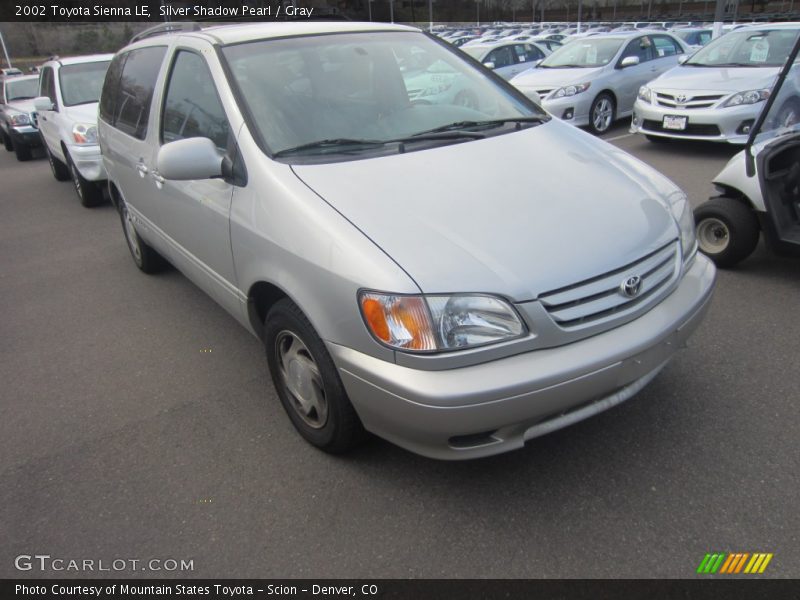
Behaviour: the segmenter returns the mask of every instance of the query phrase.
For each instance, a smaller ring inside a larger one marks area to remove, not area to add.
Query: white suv
[[[72,180],[82,204],[87,207],[97,205],[103,201],[103,191],[106,175],[97,141],[97,117],[98,103],[104,79],[113,54],[96,55],[54,59],[47,62],[41,68],[39,83],[39,96],[33,101],[38,114],[39,128],[54,177],[60,181]]]

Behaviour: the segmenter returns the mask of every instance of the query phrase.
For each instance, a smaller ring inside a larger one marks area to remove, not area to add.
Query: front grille
[[[658,105],[670,108],[691,109],[708,108],[717,103],[725,94],[689,96],[687,95],[682,102],[678,102],[677,97],[673,95],[656,91],[655,96]]]
[[[542,305],[554,321],[562,328],[575,327],[599,321],[614,315],[626,314],[638,307],[642,307],[654,301],[659,295],[679,273],[680,267],[678,243],[674,241],[632,263],[610,272],[578,283],[543,294],[539,298]],[[620,292],[621,283],[629,277],[636,275],[641,278],[641,287],[639,293],[633,299]]]
[[[665,129],[660,121],[644,119],[642,124],[642,128],[649,131],[670,133],[678,135],[682,134],[712,137],[721,135],[721,131],[717,125],[709,124],[702,124],[687,122],[687,127],[683,130]]]

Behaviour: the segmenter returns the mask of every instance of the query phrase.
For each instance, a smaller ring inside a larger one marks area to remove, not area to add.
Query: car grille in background
[[[632,263],[610,272],[567,287],[562,288],[540,295],[539,301],[554,321],[562,328],[568,328],[598,321],[652,303],[677,275],[680,267],[678,243],[674,241]],[[639,294],[632,298],[623,294],[620,289],[622,282],[634,275],[641,277],[641,286]]]
[[[681,134],[712,137],[721,135],[718,125],[708,124],[687,123],[685,130],[664,129],[662,123],[658,121],[645,119],[642,124],[642,128],[649,131],[669,133],[679,135]]]
[[[712,106],[718,102],[725,94],[690,96],[686,94],[684,102],[678,102],[675,95],[658,92],[655,92],[656,102],[661,106],[672,108],[692,109],[707,108]]]

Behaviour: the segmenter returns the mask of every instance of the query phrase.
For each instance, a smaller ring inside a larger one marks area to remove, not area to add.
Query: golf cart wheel
[[[710,258],[720,267],[731,267],[749,256],[754,250],[758,242],[760,228],[755,213],[741,201],[727,197],[716,197],[698,207],[694,212],[696,231],[699,249]]]

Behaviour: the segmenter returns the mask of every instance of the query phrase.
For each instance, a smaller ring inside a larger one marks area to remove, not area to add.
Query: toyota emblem
[[[640,293],[642,280],[640,276],[635,275],[627,278],[620,284],[620,292],[625,296],[629,298],[634,298]]]
[[[682,104],[686,102],[687,101],[687,97],[686,94],[679,94],[676,98],[676,102],[680,104]]]

